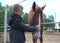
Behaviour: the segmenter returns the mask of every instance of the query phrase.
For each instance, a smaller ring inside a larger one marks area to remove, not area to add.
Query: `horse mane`
[[[34,10],[33,12],[32,8],[31,6],[29,13],[28,21],[29,25],[32,20],[33,14],[34,16]]]

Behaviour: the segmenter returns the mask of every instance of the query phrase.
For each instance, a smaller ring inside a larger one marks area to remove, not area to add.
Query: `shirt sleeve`
[[[37,30],[35,26],[28,26],[24,25],[24,24],[21,20],[17,19],[14,19],[13,23],[14,27],[17,27],[15,28],[21,31],[32,32],[38,31]]]

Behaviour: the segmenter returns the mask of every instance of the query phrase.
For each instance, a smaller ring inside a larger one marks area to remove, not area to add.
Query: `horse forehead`
[[[41,10],[42,12],[42,8],[40,6],[36,5],[36,10]]]
[[[36,10],[38,8],[37,4],[36,6]]]

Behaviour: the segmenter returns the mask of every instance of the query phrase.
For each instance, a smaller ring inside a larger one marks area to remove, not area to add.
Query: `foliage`
[[[60,23],[58,24],[59,26],[60,28]]]
[[[45,15],[45,22],[54,22],[54,17],[55,16],[52,15],[48,16],[48,19]],[[47,28],[54,29],[55,28],[55,24],[53,23],[51,24],[45,24],[45,30],[49,29]]]
[[[1,5],[3,4],[0,3],[0,24],[3,24],[4,22],[3,23],[4,19],[4,14],[5,12],[4,11],[5,7]]]
[[[26,13],[23,15],[23,20],[25,24],[28,24],[28,15],[30,14]]]

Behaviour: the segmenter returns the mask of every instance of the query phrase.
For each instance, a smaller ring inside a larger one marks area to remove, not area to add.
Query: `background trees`
[[[45,19],[45,22],[54,22],[54,17],[55,16],[51,15],[47,17],[46,16],[44,13],[45,17],[44,15]],[[55,24],[53,23],[51,24],[45,24],[44,28],[45,27],[44,29],[47,30],[49,28],[50,29],[54,29],[55,28]]]

